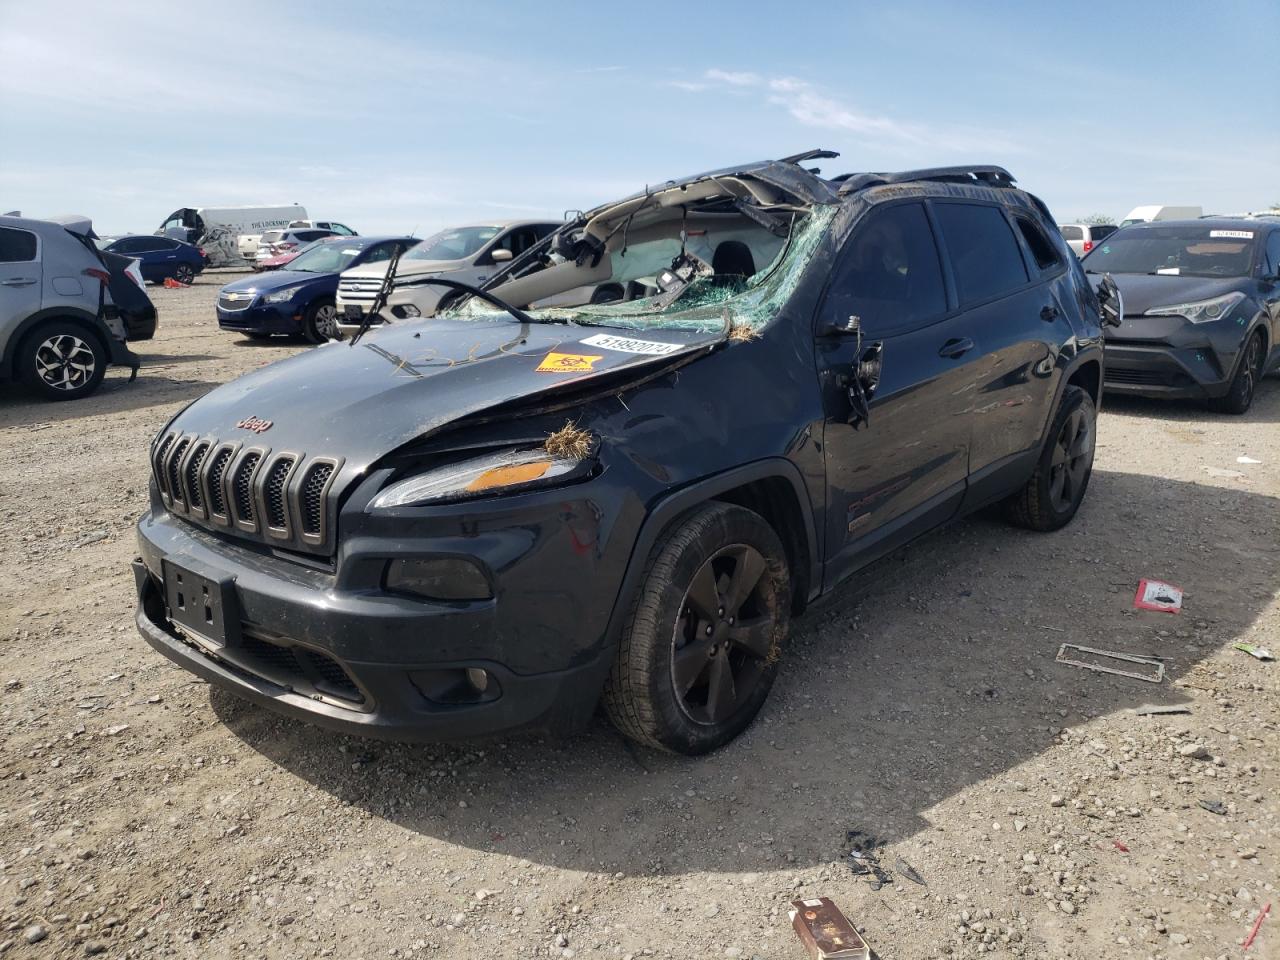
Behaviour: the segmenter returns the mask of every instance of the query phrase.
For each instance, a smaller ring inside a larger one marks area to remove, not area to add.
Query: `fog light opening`
[[[465,673],[467,681],[477,694],[484,694],[488,688],[490,683],[490,675],[486,670],[479,668],[472,667],[466,669]]]

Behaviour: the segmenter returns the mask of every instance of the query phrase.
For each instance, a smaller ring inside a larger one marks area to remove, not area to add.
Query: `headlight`
[[[1202,323],[1223,319],[1246,297],[1243,292],[1233,292],[1222,296],[1204,301],[1151,308],[1146,311],[1147,316],[1179,315],[1184,317],[1193,323]]]
[[[421,316],[420,310],[414,304],[404,304],[401,308],[404,318],[417,318]]]
[[[264,295],[263,300],[264,303],[279,303],[286,302],[292,299],[298,291],[298,287],[289,287]]]
[[[440,467],[395,483],[379,493],[370,504],[371,509],[384,509],[466,498],[542,484],[552,480],[588,470],[590,462],[551,455],[541,448],[527,450],[505,451]]]

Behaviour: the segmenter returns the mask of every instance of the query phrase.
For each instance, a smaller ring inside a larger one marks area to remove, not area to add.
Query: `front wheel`
[[[604,691],[604,705],[613,723],[627,736],[647,746],[685,755],[704,754],[730,741],[750,724],[768,696],[777,672],[781,646],[787,635],[791,602],[789,574],[783,547],[776,533],[760,515],[737,506],[712,501],[678,520],[655,545],[624,628],[619,649]]]
[[[19,348],[16,362],[21,379],[32,389],[48,400],[72,400],[87,396],[96,390],[104,379],[107,363],[106,351],[98,338],[74,322],[54,320],[41,325],[24,339]]]
[[[1067,385],[1049,431],[1049,440],[1042,452],[1035,471],[1024,487],[1006,502],[1010,519],[1017,525],[1039,531],[1057,530],[1072,520],[1081,505],[1090,480],[1096,441],[1096,409],[1090,394],[1078,387]]]
[[[1244,350],[1239,366],[1226,395],[1209,401],[1208,407],[1215,412],[1242,415],[1250,409],[1258,383],[1262,378],[1265,360],[1264,338],[1261,331],[1257,331],[1250,339]]]
[[[320,300],[310,305],[305,313],[303,321],[303,333],[306,339],[312,343],[322,343],[338,337],[336,305],[330,300]]]

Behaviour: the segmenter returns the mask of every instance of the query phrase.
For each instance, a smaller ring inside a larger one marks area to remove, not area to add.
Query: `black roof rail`
[[[808,160],[817,159],[826,159],[835,158],[840,156],[839,152],[819,148],[818,148],[782,158],[778,162],[785,163],[798,164]]]
[[[1010,188],[1017,181],[1004,167],[992,165],[965,165],[959,166],[929,168],[893,173],[864,174],[848,175],[837,193],[845,195],[878,185],[919,181],[925,181],[978,184],[993,187]]]

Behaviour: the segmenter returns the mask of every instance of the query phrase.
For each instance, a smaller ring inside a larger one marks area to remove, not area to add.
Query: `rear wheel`
[[[611,720],[627,736],[648,746],[686,755],[703,754],[728,742],[749,725],[768,695],[777,672],[780,650],[788,629],[791,599],[789,574],[782,545],[774,530],[757,513],[729,504],[709,503],[687,514],[662,536],[649,557],[643,580],[627,620],[617,656],[605,688],[604,703]]]
[[[21,379],[38,394],[53,400],[72,400],[87,396],[97,389],[105,375],[107,360],[106,352],[99,338],[74,322],[54,320],[42,324],[25,338],[19,348],[16,363]]]
[[[303,333],[307,340],[313,343],[321,343],[338,337],[336,306],[332,300],[325,299],[314,302],[308,308],[304,316],[303,325]]]
[[[189,285],[193,283],[195,275],[194,269],[190,264],[184,263],[178,263],[174,270],[174,277],[180,284]]]
[[[1049,430],[1050,440],[1042,452],[1034,474],[1023,488],[1006,502],[1009,518],[1018,525],[1039,531],[1055,531],[1070,522],[1082,502],[1090,480],[1096,440],[1096,409],[1090,395],[1079,387],[1067,386]]]
[[[1265,356],[1265,345],[1262,331],[1256,331],[1243,350],[1240,363],[1227,394],[1220,398],[1210,399],[1208,406],[1212,411],[1240,415],[1248,411],[1251,406],[1258,383],[1262,378]]]

